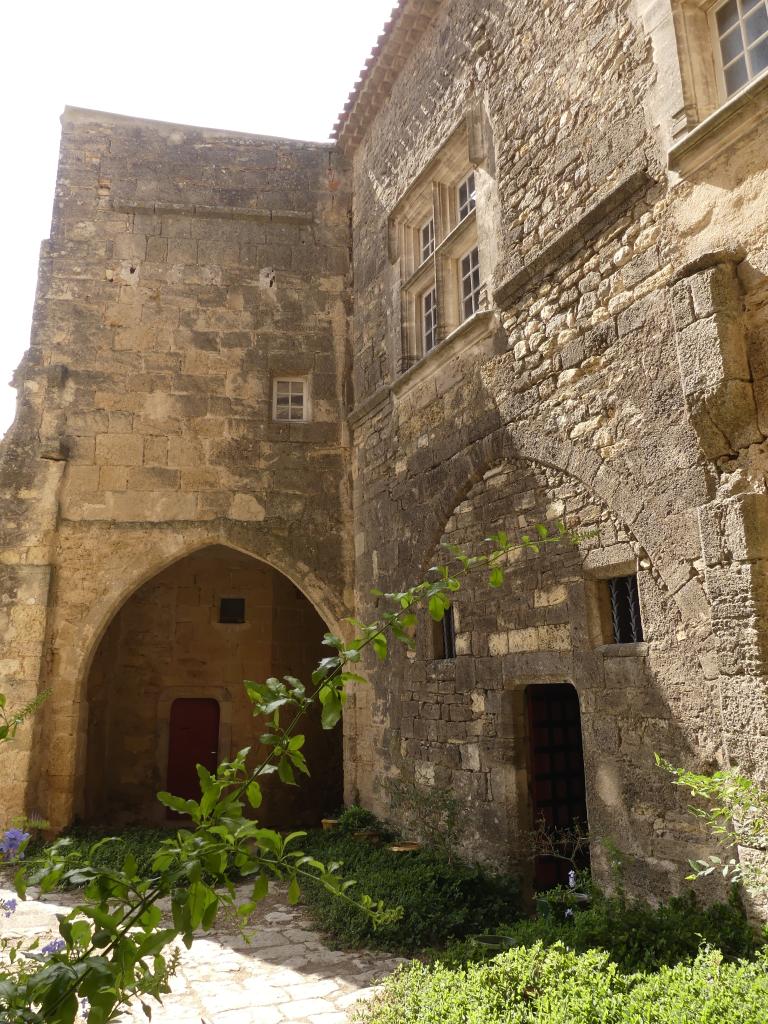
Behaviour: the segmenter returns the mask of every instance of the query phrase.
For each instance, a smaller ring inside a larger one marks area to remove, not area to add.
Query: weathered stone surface
[[[652,759],[655,750],[692,767],[734,763],[764,774],[768,598],[765,510],[768,463],[768,267],[765,238],[768,169],[759,124],[691,174],[667,172],[669,143],[698,111],[683,84],[670,3],[504,4],[489,0],[405,1],[425,16],[389,78],[386,102],[365,104],[344,150],[72,111],[66,113],[53,229],[43,250],[32,346],[17,374],[19,413],[0,462],[3,546],[0,555],[0,684],[23,698],[50,684],[54,694],[34,740],[47,755],[18,770],[1,798],[16,810],[26,801],[64,825],[82,804],[90,722],[86,680],[100,641],[127,598],[177,559],[208,545],[226,545],[266,561],[303,589],[331,627],[348,615],[374,616],[370,587],[395,588],[421,575],[448,539],[476,548],[494,528],[514,534],[561,519],[586,531],[579,544],[516,558],[499,592],[468,585],[456,599],[455,659],[435,659],[431,626],[423,622],[415,656],[369,667],[373,685],[355,692],[345,711],[345,794],[396,818],[383,783],[400,775],[460,797],[466,852],[504,865],[514,860],[513,829],[530,820],[530,745],[523,703],[528,685],[571,682],[580,697],[589,820],[595,834],[622,837],[631,860],[627,884],[662,891],[679,886],[685,860],[706,847]],[[403,287],[404,256],[429,205],[450,224],[456,182],[474,169],[477,210],[439,242],[434,278],[447,302],[456,302],[465,231],[476,231],[481,273],[479,312],[419,360],[404,344],[428,279]],[[605,619],[606,578],[637,573],[645,639],[617,657]],[[310,377],[313,421],[287,424],[271,420],[274,375]],[[607,864],[595,848],[595,870],[607,878]]]

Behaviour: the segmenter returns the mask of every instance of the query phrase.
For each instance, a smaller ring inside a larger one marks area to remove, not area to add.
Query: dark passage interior
[[[253,717],[242,680],[262,681],[270,676],[295,675],[308,685],[317,660],[329,652],[321,644],[327,627],[295,584],[266,564],[224,546],[201,550],[177,562],[140,588],[120,609],[102,639],[92,665],[88,689],[89,710],[86,784],[81,815],[88,822],[113,825],[140,822],[161,824],[167,813],[154,797],[162,788],[184,797],[198,796],[196,763],[212,768],[244,747],[252,747],[251,762],[267,753],[258,741],[267,724]],[[312,825],[341,805],[343,788],[341,728],[326,733],[320,727],[318,707],[299,729],[307,736],[305,751],[312,777],[299,776],[299,786],[285,786],[272,775],[263,781],[264,801],[258,816],[263,823],[281,828]]]

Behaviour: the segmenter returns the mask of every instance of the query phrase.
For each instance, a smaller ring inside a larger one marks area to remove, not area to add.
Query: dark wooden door
[[[579,701],[575,688],[569,684],[531,685],[526,692],[530,745],[530,795],[534,822],[543,821],[550,832],[578,827],[586,830],[587,820],[583,756]],[[558,884],[566,884],[570,865],[559,859],[541,856],[536,858],[535,883],[537,889],[545,889]],[[577,867],[588,867],[586,853]]]
[[[199,763],[213,773],[216,769],[218,756],[219,712],[218,701],[211,699],[176,699],[171,706],[169,734],[167,789],[173,795],[196,800],[200,798],[200,786],[196,768]],[[169,810],[168,817],[178,817]]]

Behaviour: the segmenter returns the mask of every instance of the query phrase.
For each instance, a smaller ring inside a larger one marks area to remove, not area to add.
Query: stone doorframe
[[[173,703],[180,699],[212,699],[217,701],[219,708],[219,720],[217,764],[232,757],[231,747],[233,704],[231,693],[226,686],[214,687],[204,684],[176,688],[172,693],[158,692],[155,718],[157,733],[156,762],[157,777],[161,781],[160,788],[165,789],[167,785],[167,774],[171,709]],[[162,805],[157,802],[155,811],[156,819],[159,824],[165,823],[165,811]]]

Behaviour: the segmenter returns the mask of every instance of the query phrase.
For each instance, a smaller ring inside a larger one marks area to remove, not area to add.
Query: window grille
[[[434,218],[430,218],[422,228],[420,233],[421,245],[421,261],[422,263],[430,257],[434,253],[435,247],[435,233]]]
[[[461,274],[461,288],[463,319],[467,319],[480,309],[480,282],[479,251],[476,246],[467,255],[462,258],[460,266]]]
[[[241,624],[245,623],[245,598],[221,598],[219,608],[219,622],[226,624]]]
[[[446,610],[441,622],[433,622],[434,638],[434,656],[436,660],[448,660],[456,657],[455,636],[455,622],[453,605]]]
[[[437,340],[437,312],[436,289],[433,287],[422,296],[422,315],[423,345],[425,353],[434,348]]]
[[[467,177],[458,187],[458,217],[460,223],[475,209],[476,203],[476,194],[475,175],[473,170]]]
[[[643,641],[643,635],[636,575],[613,578],[608,580],[610,594],[614,643],[637,643]]]
[[[306,381],[294,379],[279,379],[274,382],[274,397],[273,418],[278,421],[302,421],[306,419]]]
[[[714,9],[714,29],[717,39],[726,95],[731,96],[768,68],[768,0],[727,0]]]

